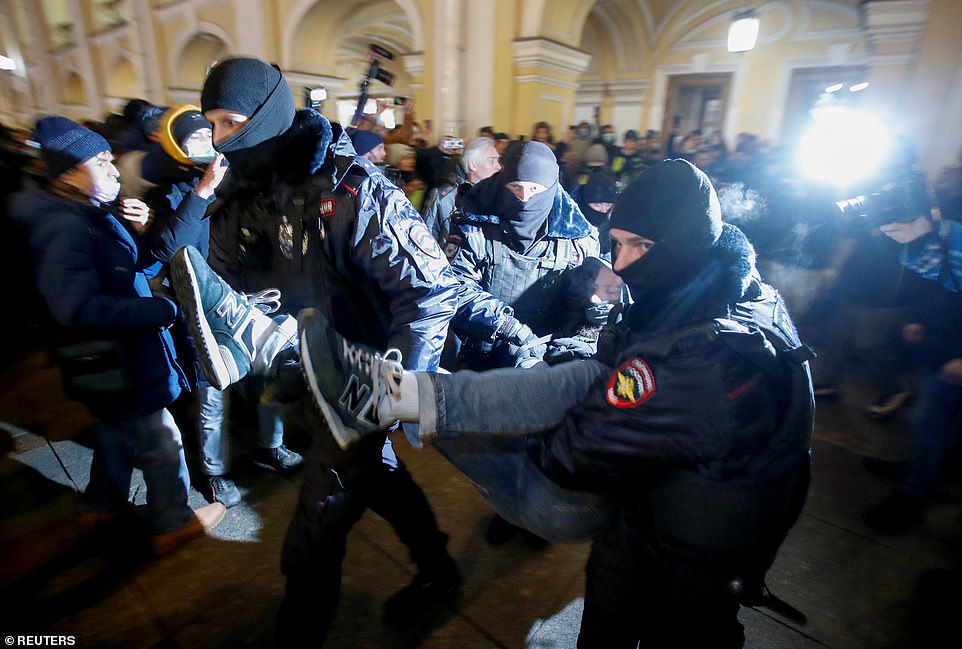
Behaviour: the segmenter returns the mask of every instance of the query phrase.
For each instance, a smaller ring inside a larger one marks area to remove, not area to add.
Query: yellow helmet
[[[182,140],[201,125],[200,120],[206,123],[199,107],[192,104],[180,104],[172,107],[163,114],[158,134],[160,142],[165,152],[177,161],[183,164],[192,164],[196,163],[187,154],[181,145]],[[175,132],[178,121],[187,115],[196,122],[196,127],[178,137]]]

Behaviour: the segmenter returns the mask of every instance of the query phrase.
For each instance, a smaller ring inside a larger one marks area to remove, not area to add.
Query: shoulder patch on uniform
[[[319,201],[319,213],[322,218],[328,218],[334,216],[336,212],[336,200],[333,198],[324,198]]]
[[[440,259],[442,255],[442,251],[434,238],[423,224],[418,222],[413,224],[408,231],[408,236],[411,242],[422,252],[434,259]]]
[[[620,365],[610,379],[606,392],[607,402],[614,407],[624,409],[637,407],[652,397],[656,391],[656,387],[652,371],[645,361],[639,358],[634,358]]]
[[[461,234],[452,231],[449,235],[444,247],[444,251],[445,255],[449,261],[453,260],[461,246],[462,238]]]

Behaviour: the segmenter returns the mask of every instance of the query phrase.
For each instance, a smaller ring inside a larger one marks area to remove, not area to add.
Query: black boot
[[[445,553],[444,557],[430,569],[419,572],[410,583],[389,598],[383,606],[383,618],[386,623],[400,627],[410,626],[433,614],[437,607],[452,605],[459,593],[462,580],[460,573],[453,559]]]

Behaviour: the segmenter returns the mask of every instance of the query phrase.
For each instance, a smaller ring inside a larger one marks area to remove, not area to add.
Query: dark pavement
[[[161,560],[148,556],[138,515],[101,533],[85,536],[73,520],[89,467],[89,418],[83,408],[61,397],[58,373],[38,351],[8,364],[0,377],[0,418],[14,445],[0,462],[0,635],[72,635],[75,647],[207,648],[270,647],[273,622],[284,586],[279,569],[280,547],[298,491],[299,475],[284,476],[258,469],[249,462],[252,417],[242,404],[233,411],[236,480],[246,497],[207,538],[196,540]],[[919,589],[921,576],[932,569],[956,569],[962,547],[962,486],[948,481],[920,527],[900,536],[879,536],[861,521],[861,512],[884,496],[892,485],[862,469],[860,456],[898,458],[908,444],[904,416],[882,424],[868,420],[862,412],[872,396],[862,383],[871,370],[851,372],[838,401],[818,404],[813,486],[802,517],[788,538],[768,579],[772,591],[808,615],[803,627],[767,610],[742,609],[750,649],[959,647],[958,633],[950,618],[958,615],[960,594],[952,601],[934,600]],[[327,647],[347,649],[422,647],[426,649],[574,648],[588,545],[536,545],[521,537],[494,548],[483,537],[492,513],[469,484],[433,450],[415,451],[399,436],[395,446],[431,500],[466,582],[458,600],[402,631],[385,625],[380,616],[382,603],[413,576],[405,549],[385,522],[369,511],[352,533],[344,566],[343,596]],[[144,486],[138,474],[132,492],[133,503],[143,504]],[[290,443],[296,448],[305,439],[292,429]],[[189,403],[177,411],[189,425]],[[201,506],[204,498],[194,491],[191,504]]]

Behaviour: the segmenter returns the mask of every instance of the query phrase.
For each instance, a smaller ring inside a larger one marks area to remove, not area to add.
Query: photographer
[[[957,417],[962,410],[962,341],[958,335],[958,323],[962,315],[962,300],[959,296],[960,256],[962,252],[962,230],[956,221],[933,221],[922,209],[915,209],[905,218],[881,225],[878,230],[904,246],[901,252],[902,265],[947,289],[915,311],[913,320],[902,327],[902,337],[919,368],[914,405],[910,420],[913,439],[909,456],[905,462],[887,462],[866,458],[866,468],[885,477],[898,479],[899,483],[885,499],[865,513],[865,522],[876,531],[892,534],[904,533],[922,522],[928,502],[958,441]]]

